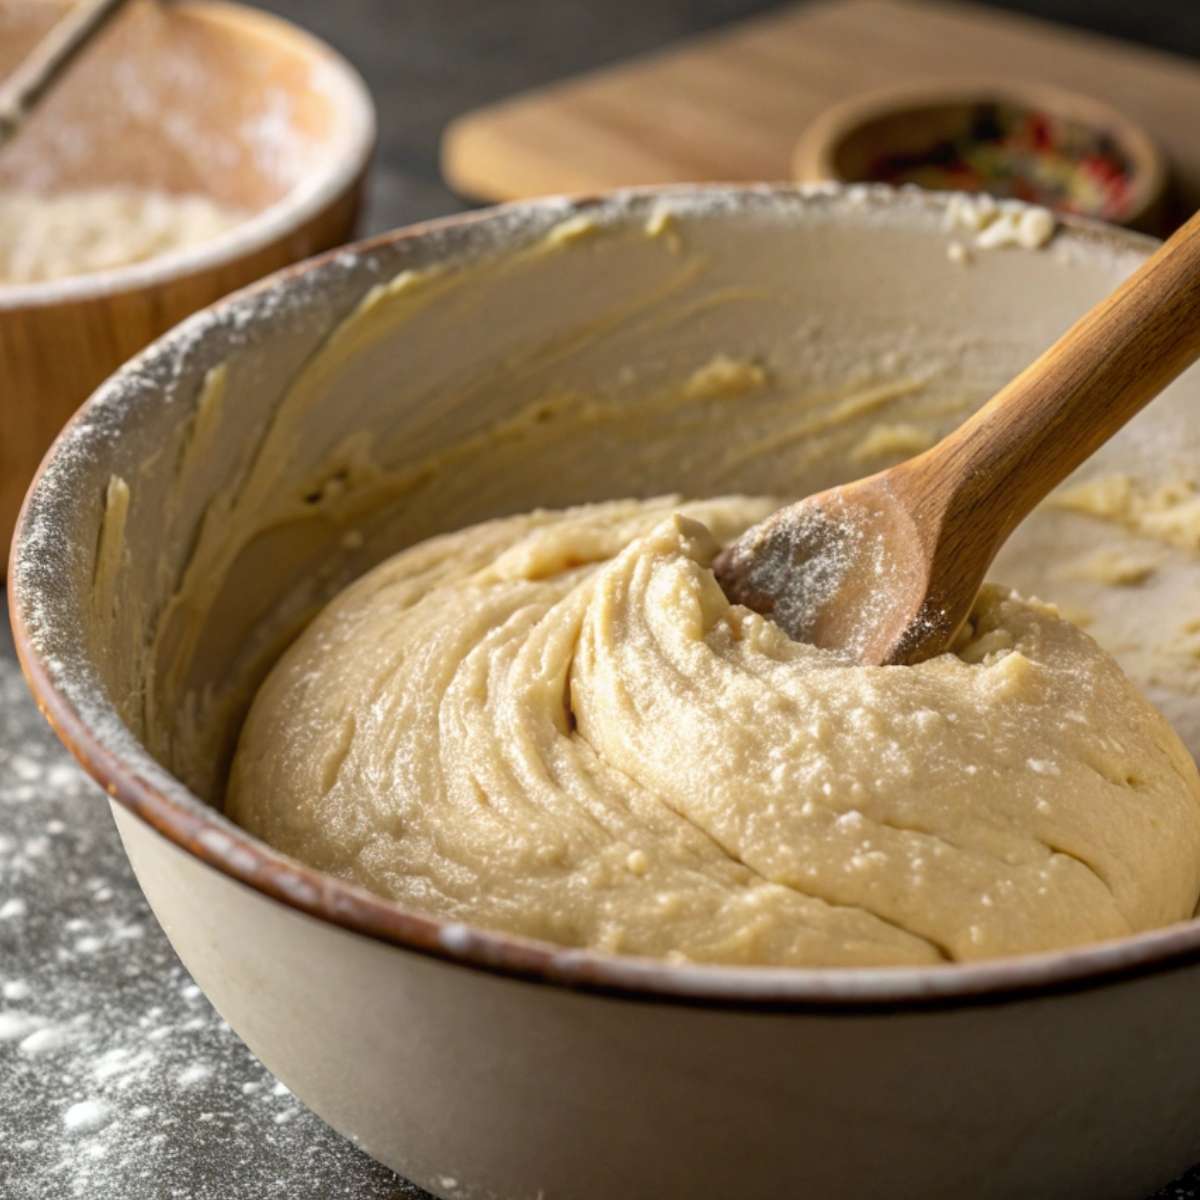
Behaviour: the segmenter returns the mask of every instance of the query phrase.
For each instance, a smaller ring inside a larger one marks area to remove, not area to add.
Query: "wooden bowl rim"
[[[43,461],[25,498],[12,546],[8,582],[11,619],[19,662],[40,710],[64,744],[108,795],[181,850],[270,900],[364,937],[467,969],[622,999],[746,1012],[863,1015],[987,1006],[1084,991],[1200,964],[1200,919],[1069,950],[975,963],[916,967],[806,968],[682,964],[568,948],[414,911],[296,861],[251,836],[188,790],[138,745],[112,748],[96,722],[81,715],[81,707],[115,721],[118,717],[97,681],[83,683],[39,647],[35,629],[56,604],[58,570],[46,557],[69,556],[70,548],[40,540],[33,514],[43,476],[59,456],[68,463],[91,411],[116,399],[124,383],[157,357],[168,359],[200,329],[214,330],[214,315],[248,312],[262,295],[313,286],[312,276],[353,256],[406,243],[423,242],[441,255],[453,249],[455,236],[479,230],[484,244],[506,246],[528,232],[542,234],[576,213],[640,222],[663,202],[721,214],[780,213],[821,203],[868,231],[882,211],[893,226],[919,228],[917,220],[942,217],[952,195],[874,185],[769,185],[690,185],[628,189],[597,196],[520,201],[389,232],[289,267],[215,304],[156,341],[97,390],[62,431]],[[1078,253],[1128,258],[1148,255],[1155,240],[1096,222],[1061,218],[1059,235]]]
[[[1108,131],[1128,155],[1132,165],[1130,198],[1120,226],[1137,225],[1163,197],[1168,175],[1165,157],[1153,138],[1142,126],[1105,101],[1086,94],[1042,82],[978,77],[934,82],[916,81],[871,90],[834,104],[818,115],[805,129],[793,148],[792,175],[799,182],[833,181],[842,183],[871,182],[844,179],[837,171],[836,156],[842,144],[870,122],[906,111],[975,102],[999,102],[1030,109],[1039,109]]]
[[[175,0],[188,13],[231,30],[238,36],[281,43],[323,66],[338,119],[329,154],[321,156],[319,169],[275,202],[228,230],[199,244],[133,264],[34,283],[0,283],[0,313],[77,302],[154,288],[246,258],[303,226],[337,200],[365,170],[378,136],[374,102],[363,78],[347,59],[319,38],[285,18],[229,0]]]

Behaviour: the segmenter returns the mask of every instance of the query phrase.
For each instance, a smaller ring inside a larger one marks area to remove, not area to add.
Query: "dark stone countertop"
[[[413,1200],[423,1194],[344,1142],[286,1092],[226,1027],[181,968],[132,878],[101,792],[80,773],[39,717],[19,675],[0,602],[0,1057],[0,1195],[7,1200],[266,1200],[272,1196],[297,1200]],[[464,208],[437,177],[437,139],[443,124],[457,112],[514,91],[662,45],[685,34],[773,6],[764,0],[340,0],[275,0],[267,4],[336,44],[363,71],[378,97],[381,121],[380,153],[369,197],[367,228],[374,231]],[[1200,56],[1200,6],[1189,0],[1008,0],[1002,5]],[[1158,1200],[1200,1200],[1200,1169],[1158,1194]]]

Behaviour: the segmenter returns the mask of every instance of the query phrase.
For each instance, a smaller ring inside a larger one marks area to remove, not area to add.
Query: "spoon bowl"
[[[918,599],[928,566],[919,532],[906,508],[897,502],[891,473],[880,473],[859,482],[819,493],[772,515],[722,552],[713,566],[730,599],[771,617],[794,640],[845,652],[856,661],[887,661],[909,629],[919,629],[932,620],[938,628],[954,617],[922,612]],[[960,625],[967,613],[956,616]]]

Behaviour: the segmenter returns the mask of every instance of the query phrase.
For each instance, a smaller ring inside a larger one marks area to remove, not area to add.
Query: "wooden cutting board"
[[[983,77],[1050,82],[1104,99],[1142,123],[1169,155],[1178,181],[1181,212],[1200,207],[1200,68],[1188,60],[1027,18],[968,5],[908,0],[820,0],[787,7],[635,60],[537,90],[464,115],[448,126],[443,139],[443,169],[448,182],[463,194],[497,200],[634,185],[703,180],[742,181],[788,179],[793,145],[806,123],[831,104],[862,91],[910,81]]]

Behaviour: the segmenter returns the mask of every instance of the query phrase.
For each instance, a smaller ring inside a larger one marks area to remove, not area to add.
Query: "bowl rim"
[[[32,516],[44,475],[58,457],[69,459],[91,409],[119,390],[124,380],[145,370],[146,360],[168,355],[197,323],[223,310],[233,313],[263,292],[292,285],[329,264],[418,240],[440,247],[447,231],[478,224],[504,230],[515,215],[556,222],[584,212],[620,214],[628,204],[714,199],[724,213],[756,198],[778,206],[826,197],[850,210],[862,210],[864,192],[888,207],[940,214],[953,194],[875,186],[773,184],[769,185],[681,185],[628,189],[597,195],[520,201],[393,230],[293,265],[225,298],[165,334],[101,385],[57,436],[27,491],[12,544],[8,578],[10,615],[18,658],[39,709],[62,742],[111,799],[185,853],[270,900],[352,933],[461,967],[545,985],[575,989],[626,1000],[744,1011],[872,1014],[1001,1004],[1093,989],[1185,968],[1200,961],[1200,918],[1126,937],[1059,951],[969,963],[914,967],[762,967],[686,964],[569,948],[414,911],[285,856],[241,829],[186,788],[134,742],[115,748],[71,692],[82,695],[90,685],[71,682],[53,659],[38,648],[34,616],[39,587],[52,593],[56,570],[48,569]],[[1063,218],[1060,235],[1080,252],[1142,257],[1154,247],[1154,239],[1095,222]],[[88,708],[123,726],[109,700],[88,695]]]
[[[804,129],[792,149],[792,174],[799,182],[829,180],[850,184],[867,181],[848,180],[837,171],[837,154],[844,142],[874,121],[905,112],[975,102],[1003,103],[1027,109],[1038,108],[1108,131],[1129,155],[1133,166],[1129,201],[1119,223],[1123,227],[1138,226],[1163,199],[1168,176],[1166,161],[1158,143],[1142,125],[1107,102],[1092,95],[1042,81],[1002,77],[972,76],[934,81],[912,80],[873,89],[835,103],[821,112]]]
[[[159,287],[255,254],[305,225],[352,187],[369,162],[377,137],[377,118],[373,100],[363,77],[342,54],[310,32],[281,16],[229,0],[182,0],[177,6],[189,15],[226,27],[240,36],[274,41],[300,52],[323,71],[323,83],[336,113],[335,130],[316,170],[263,209],[221,233],[198,244],[133,263],[98,271],[34,282],[0,283],[0,313],[87,301]]]

